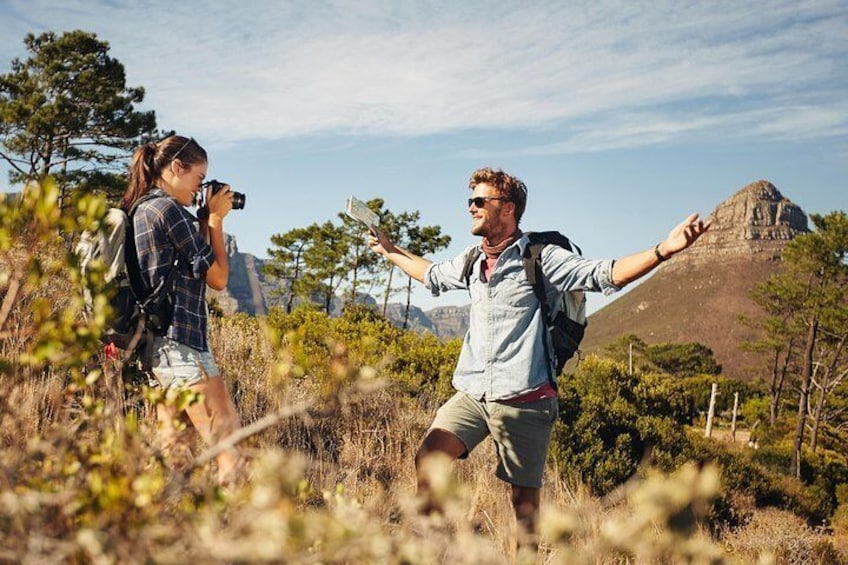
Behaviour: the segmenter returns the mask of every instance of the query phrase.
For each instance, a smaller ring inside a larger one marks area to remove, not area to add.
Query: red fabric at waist
[[[538,400],[557,397],[557,392],[549,381],[540,387],[534,390],[516,397],[505,400],[505,402],[514,403],[526,403]]]

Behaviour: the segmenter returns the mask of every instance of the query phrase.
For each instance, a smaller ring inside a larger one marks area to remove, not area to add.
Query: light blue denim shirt
[[[512,398],[539,388],[548,381],[552,362],[546,355],[542,339],[550,339],[543,324],[538,301],[524,271],[522,256],[529,240],[526,235],[504,250],[485,284],[480,279],[482,256],[473,267],[468,288],[461,275],[468,254],[478,246],[469,247],[460,255],[449,261],[432,264],[425,273],[424,283],[434,296],[448,290],[469,289],[471,297],[470,322],[452,381],[455,388],[478,399],[501,400]],[[612,281],[612,260],[590,260],[555,245],[546,245],[541,254],[543,272],[550,283],[546,288],[550,304],[561,291],[572,290],[600,291],[609,294],[620,290]]]

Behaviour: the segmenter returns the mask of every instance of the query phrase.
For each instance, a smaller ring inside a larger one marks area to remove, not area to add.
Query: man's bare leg
[[[518,526],[518,541],[519,547],[526,546],[537,548],[538,542],[536,528],[540,504],[540,489],[529,487],[522,487],[513,485],[511,499],[515,514]]]
[[[415,463],[417,475],[418,494],[425,502],[421,509],[422,513],[427,514],[440,509],[430,496],[430,486],[427,475],[422,472],[424,460],[435,454],[442,454],[454,460],[466,453],[466,448],[462,441],[455,435],[447,431],[439,429],[432,429],[425,437],[415,456]]]

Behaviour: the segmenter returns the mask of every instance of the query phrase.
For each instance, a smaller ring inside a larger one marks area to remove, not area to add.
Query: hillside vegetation
[[[154,410],[158,402],[182,405],[198,400],[187,393],[163,395],[148,387],[134,368],[102,359],[98,340],[107,311],[105,295],[95,292],[93,317],[83,319],[82,287],[98,288],[98,272],[82,275],[67,250],[72,233],[96,227],[105,210],[104,200],[84,195],[60,212],[56,188],[49,184],[29,187],[20,202],[0,204],[0,249],[2,260],[0,323],[0,562],[210,562],[495,563],[513,560],[530,563],[718,562],[845,563],[848,467],[843,456],[827,448],[805,458],[803,481],[781,473],[791,453],[777,427],[761,437],[759,451],[700,437],[702,389],[716,374],[671,374],[668,349],[645,356],[632,375],[616,357],[591,357],[559,381],[561,410],[543,493],[542,546],[538,554],[514,550],[515,529],[505,486],[494,478],[492,445],[486,444],[453,469],[446,464],[430,468],[433,496],[443,503],[444,513],[419,515],[412,457],[438,403],[451,394],[450,376],[461,344],[397,329],[372,310],[356,307],[333,319],[317,309],[275,310],[262,319],[238,315],[213,318],[212,342],[245,426],[234,438],[250,461],[239,484],[223,489],[214,486],[211,461],[218,446],[199,446],[166,456],[156,441]],[[759,391],[752,387],[745,417],[754,417]],[[710,370],[709,361],[684,366]],[[688,355],[708,355],[701,349],[685,348]]]

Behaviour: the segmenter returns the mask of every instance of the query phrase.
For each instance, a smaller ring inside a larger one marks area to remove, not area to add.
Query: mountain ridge
[[[782,249],[797,235],[808,232],[807,215],[767,180],[759,180],[744,187],[716,207],[711,215],[714,224],[693,246],[657,268],[651,277],[590,316],[582,349],[586,352],[598,352],[624,334],[635,334],[649,344],[668,342],[680,343],[699,342],[711,348],[726,374],[745,379],[756,378],[761,359],[740,347],[744,342],[757,338],[756,332],[738,321],[741,315],[757,322],[764,315],[749,296],[755,285],[779,271]]]

